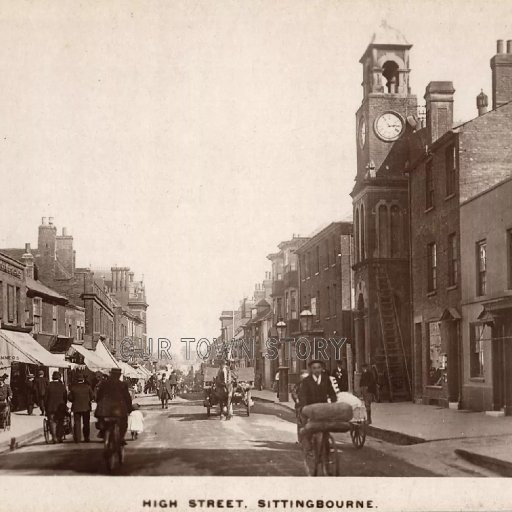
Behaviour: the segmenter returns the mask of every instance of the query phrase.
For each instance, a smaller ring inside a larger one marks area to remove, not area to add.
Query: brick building
[[[352,271],[351,266],[352,222],[333,222],[314,235],[296,250],[299,264],[299,281],[300,311],[307,309],[314,315],[313,326],[313,332],[303,332],[299,329],[290,334],[294,337],[311,337],[311,342],[318,338],[317,343],[323,343],[330,338],[346,338],[348,342],[352,342]],[[336,363],[332,345],[328,345],[326,353],[328,357],[327,366],[329,370],[336,368]],[[291,367],[306,368],[307,360],[300,360],[295,357]],[[314,356],[312,350],[310,358]]]
[[[490,401],[482,399],[484,387],[477,377],[471,376],[473,372],[469,363],[473,358],[467,319],[463,320],[462,308],[468,300],[480,302],[473,286],[468,286],[468,275],[473,280],[475,271],[474,262],[476,251],[475,231],[482,234],[507,217],[507,204],[503,201],[492,207],[497,216],[492,222],[482,207],[485,200],[473,201],[475,197],[511,176],[509,140],[512,127],[512,105],[504,102],[512,100],[512,44],[509,45],[510,54],[499,54],[491,59],[493,82],[493,110],[486,113],[487,99],[483,93],[477,96],[478,117],[453,127],[453,85],[449,82],[431,82],[426,89],[426,126],[409,135],[411,164],[408,170],[410,178],[411,230],[414,235],[411,239],[413,303],[414,369],[414,397],[424,403],[481,408]],[[478,215],[486,220],[479,231]],[[503,258],[505,258],[507,244],[503,243]],[[482,326],[472,328],[473,333]],[[464,259],[472,261],[467,266]],[[467,224],[469,217],[474,224]],[[474,314],[474,307],[467,310]],[[472,214],[466,218],[466,211]]]
[[[512,414],[512,211],[510,204],[512,193],[512,176],[461,204],[461,265],[464,270],[462,277],[462,344],[464,356],[462,399],[463,406],[474,410],[501,411],[508,416]],[[512,121],[511,104],[498,110],[509,108]]]

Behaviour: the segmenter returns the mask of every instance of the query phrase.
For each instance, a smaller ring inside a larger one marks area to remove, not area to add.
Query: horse
[[[216,380],[214,391],[217,403],[219,404],[220,413],[220,417],[221,421],[224,418],[228,420],[232,418],[232,399],[234,390],[233,381],[226,382],[220,382],[218,378]]]

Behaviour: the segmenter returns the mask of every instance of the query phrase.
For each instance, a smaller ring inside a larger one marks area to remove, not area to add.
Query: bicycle
[[[312,433],[311,440],[311,451],[301,442],[304,453],[304,460],[307,476],[339,476],[339,458],[336,443],[332,435],[327,431],[321,431]]]
[[[108,473],[114,473],[124,462],[124,445],[120,429],[119,418],[115,417],[105,417],[103,420],[106,427],[104,431],[104,457]]]

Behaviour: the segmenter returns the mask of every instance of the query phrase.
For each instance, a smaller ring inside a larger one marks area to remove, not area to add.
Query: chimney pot
[[[497,40],[497,54],[499,54],[503,53],[504,49],[504,41],[502,40]]]
[[[68,232],[67,227],[63,227],[62,230],[62,236],[68,236]]]
[[[25,253],[31,253],[31,248],[30,243],[25,243]]]
[[[53,217],[49,217],[48,219],[49,221],[49,225],[53,225],[53,221],[54,219]]]
[[[41,223],[42,225],[46,225],[47,218],[46,217],[42,217]]]

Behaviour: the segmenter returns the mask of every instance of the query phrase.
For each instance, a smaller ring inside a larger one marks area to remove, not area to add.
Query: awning
[[[69,367],[69,363],[57,357],[49,352],[36,341],[32,336],[27,333],[0,329],[0,361],[4,362],[8,360],[17,362],[21,362],[41,366],[63,368]]]
[[[138,379],[141,378],[137,370],[128,364],[122,361],[117,362],[122,371],[122,374],[127,377],[132,378]]]
[[[113,366],[109,366],[109,368],[111,368],[120,367],[117,360],[114,357],[103,342],[102,340],[99,340],[96,345],[96,349],[95,350],[96,354]]]
[[[72,344],[71,347],[73,349],[84,357],[84,362],[87,367],[92,371],[109,370],[118,366],[112,362],[102,357],[96,351],[90,350],[82,346],[83,345]]]

